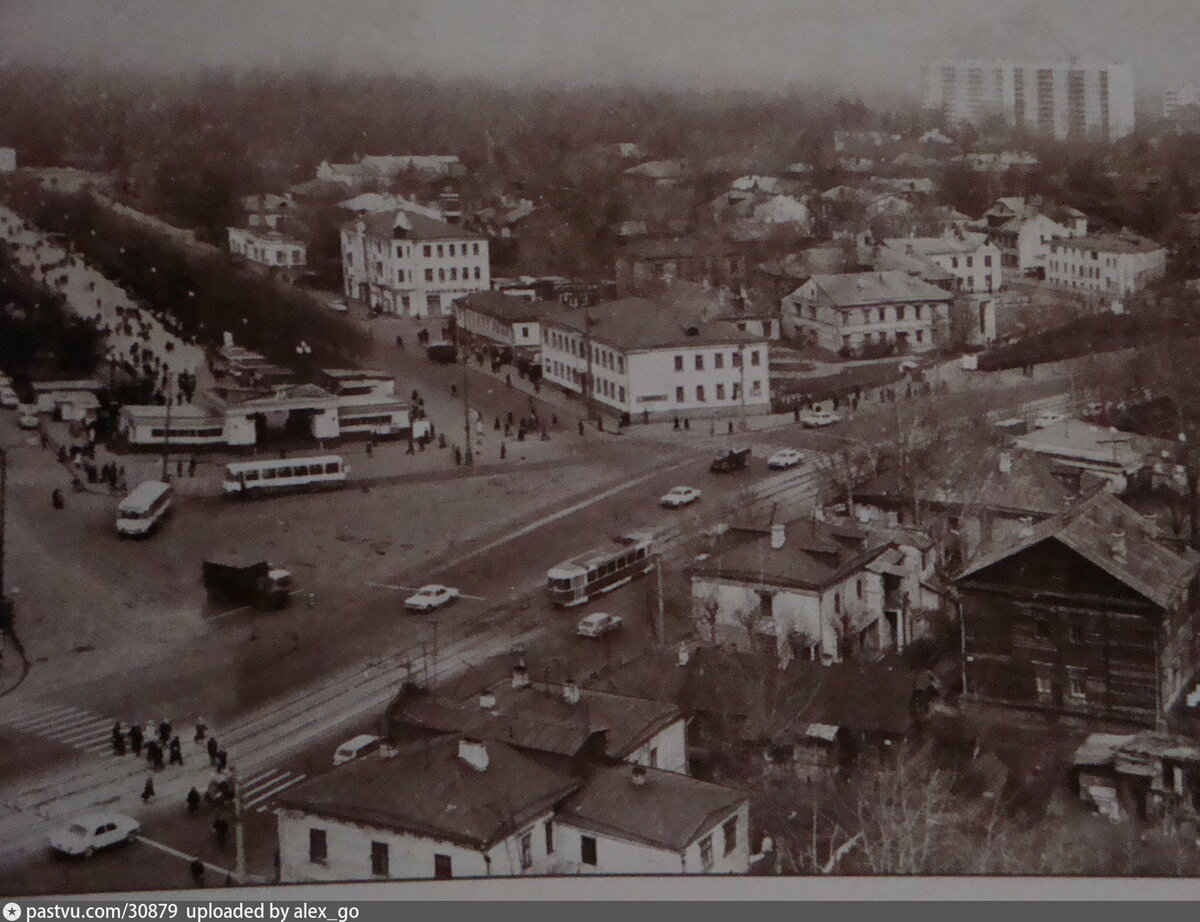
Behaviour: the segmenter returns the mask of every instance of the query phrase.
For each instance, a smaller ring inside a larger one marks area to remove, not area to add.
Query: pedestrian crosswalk
[[[3,716],[0,720],[0,725],[17,731],[34,735],[80,750],[97,753],[111,750],[114,720],[90,711],[69,706],[53,705],[30,705],[25,708]]]
[[[305,780],[306,774],[274,769],[267,771],[261,772],[242,781],[240,790],[244,810],[252,810],[257,813],[269,812],[271,800],[289,788]]]

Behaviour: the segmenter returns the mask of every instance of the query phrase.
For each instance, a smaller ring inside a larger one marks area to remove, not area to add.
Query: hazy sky
[[[202,66],[327,66],[332,68],[593,83],[625,82],[773,88],[793,82],[817,81],[850,90],[915,89],[922,58],[963,56],[1048,57],[1131,61],[1141,87],[1200,78],[1200,0],[0,0],[0,59],[86,66],[101,63],[160,69],[187,69]]]

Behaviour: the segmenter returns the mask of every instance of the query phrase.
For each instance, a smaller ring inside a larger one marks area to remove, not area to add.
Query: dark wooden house
[[[1165,538],[1155,526],[1109,493],[1101,493],[1041,523],[1013,543],[983,553],[955,579],[963,617],[966,691],[971,698],[1088,717],[1155,725],[1193,676],[1197,660],[1196,595],[1200,553]]]

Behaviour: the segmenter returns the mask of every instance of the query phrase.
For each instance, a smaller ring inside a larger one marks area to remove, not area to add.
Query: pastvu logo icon
[[[3,916],[6,922],[15,922],[21,917],[22,913],[21,907],[14,902],[7,902],[3,908]]]

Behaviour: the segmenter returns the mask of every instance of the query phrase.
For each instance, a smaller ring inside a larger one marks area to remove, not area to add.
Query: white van
[[[170,485],[159,481],[147,481],[138,486],[118,505],[116,526],[119,536],[146,536],[152,533],[161,521],[169,512],[172,505],[174,492]]]
[[[354,737],[342,744],[335,752],[332,763],[335,767],[356,759],[379,749],[382,741],[379,737],[365,734]]]

